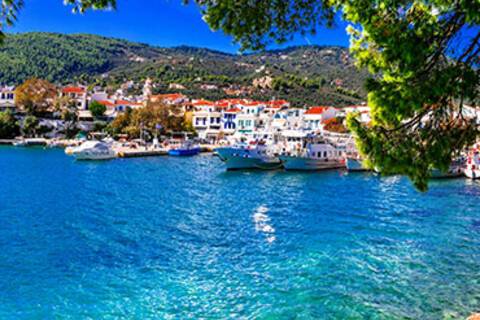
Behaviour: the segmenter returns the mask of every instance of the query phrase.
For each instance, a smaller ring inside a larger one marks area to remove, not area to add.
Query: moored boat
[[[243,145],[231,147],[225,147],[216,149],[219,158],[224,162],[228,170],[256,169],[265,170],[272,170],[281,168],[282,166],[280,159],[272,154],[267,146],[263,144],[258,144],[254,146],[247,146]]]
[[[460,159],[458,159],[453,161],[446,172],[444,172],[438,169],[433,169],[430,174],[430,178],[434,179],[453,178],[459,177],[463,175],[464,171],[464,167],[463,163],[465,163]]]
[[[200,153],[201,149],[200,147],[187,140],[181,145],[180,146],[171,148],[168,152],[169,155],[174,156],[192,156],[196,155]]]
[[[351,172],[355,172],[368,171],[369,169],[364,165],[362,160],[358,157],[348,157],[348,155],[345,159],[345,163],[347,170]]]
[[[67,154],[71,154],[78,160],[107,160],[112,159],[117,157],[116,153],[111,147],[111,146],[104,142],[98,141],[86,141],[77,147],[71,148],[65,151]]]
[[[345,168],[345,161],[342,155],[342,152],[336,149],[332,144],[321,141],[317,141],[308,143],[305,149],[300,152],[292,154],[285,154],[280,156],[283,165],[286,170],[313,171]]]

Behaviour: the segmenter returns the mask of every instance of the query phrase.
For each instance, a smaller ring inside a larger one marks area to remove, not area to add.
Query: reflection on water
[[[274,234],[275,230],[272,226],[270,222],[270,218],[267,214],[269,210],[267,207],[262,205],[263,206],[258,207],[254,213],[253,218],[255,226],[255,231],[264,233],[266,237],[266,242],[271,243],[276,240],[276,238]]]

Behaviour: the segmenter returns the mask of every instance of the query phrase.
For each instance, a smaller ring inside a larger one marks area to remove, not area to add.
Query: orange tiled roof
[[[214,106],[214,103],[210,101],[204,100],[198,100],[194,102],[191,104],[194,106]]]
[[[225,111],[225,112],[230,113],[237,113],[242,111],[238,108],[234,108],[236,107],[232,108],[231,108]]]
[[[305,114],[322,114],[330,107],[322,106],[315,106],[313,107],[312,107],[305,112]]]
[[[111,107],[115,106],[115,104],[109,101],[105,100],[101,100],[97,101],[97,102],[107,107]]]

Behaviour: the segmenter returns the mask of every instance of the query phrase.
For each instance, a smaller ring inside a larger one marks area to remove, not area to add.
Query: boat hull
[[[270,170],[281,169],[282,165],[281,161],[277,159],[270,159],[266,160],[261,158],[233,155],[224,160],[227,168],[227,170],[242,170],[251,169],[266,170]]]
[[[442,172],[441,170],[437,169],[432,170],[431,173],[430,177],[433,179],[439,179],[456,178],[462,176],[463,173],[461,168],[459,167],[452,167],[447,171],[449,172]]]
[[[74,151],[73,156],[74,156],[76,160],[82,160],[80,161],[87,160],[108,160],[116,158],[116,153],[112,151],[113,152],[105,153],[93,153],[81,152],[75,153]]]
[[[464,172],[465,176],[471,179],[480,179],[480,169],[465,169]]]
[[[200,148],[193,148],[191,149],[177,149],[169,150],[168,153],[171,156],[192,156],[196,155],[200,153]]]
[[[286,170],[309,171],[331,170],[345,168],[345,164],[339,161],[326,161],[323,159],[315,159],[303,157],[281,156],[280,159],[283,165]]]
[[[236,154],[244,154],[244,153],[243,149],[236,148],[230,147],[221,147],[223,148],[219,148],[215,149],[216,155],[223,161],[225,161]]]
[[[368,169],[363,166],[362,161],[357,159],[351,158],[346,158],[346,160],[345,164],[348,171],[359,172],[364,171],[368,171]]]

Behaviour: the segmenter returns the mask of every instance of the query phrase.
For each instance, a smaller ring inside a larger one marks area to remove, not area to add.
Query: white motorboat
[[[117,156],[116,152],[112,149],[110,145],[104,142],[98,141],[87,141],[77,147],[72,148],[66,151],[67,154],[71,154],[78,160],[106,160],[116,158]]]
[[[319,170],[336,169],[345,168],[345,161],[343,157],[343,152],[339,150],[332,144],[322,141],[313,142],[307,143],[306,148],[300,152],[291,154],[290,152],[279,157],[285,169],[288,170],[315,171]]]

